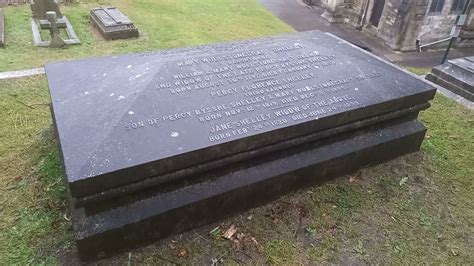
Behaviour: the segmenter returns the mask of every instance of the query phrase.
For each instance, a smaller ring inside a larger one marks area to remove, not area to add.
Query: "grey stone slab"
[[[444,79],[443,77],[436,75],[432,73],[429,73],[426,77],[426,79],[450,91],[472,102],[474,101],[474,93],[468,90],[463,89],[463,86],[460,86],[456,83],[452,83],[453,80],[448,78],[449,79]]]
[[[448,63],[457,67],[461,70],[474,76],[474,56],[470,56],[472,57],[466,57],[449,60],[448,59]]]
[[[444,64],[433,68],[430,74],[426,78],[431,81],[473,102],[474,96],[474,57],[463,57],[465,58],[460,58],[449,60]]]
[[[43,40],[41,35],[42,25],[47,29],[51,30],[51,23],[47,24],[45,23],[41,24],[42,20],[36,20],[31,17],[30,23],[31,21],[31,26],[33,38],[33,44],[38,47],[50,47],[51,42],[48,40]],[[68,38],[63,40],[67,45],[79,45],[80,41],[74,30],[72,25],[66,16],[63,16],[60,20],[60,24],[62,27],[66,24],[65,28]],[[59,25],[55,25],[58,27],[59,29]]]
[[[134,26],[133,22],[118,9],[115,7],[101,7],[92,9],[90,14],[92,23],[99,31],[104,38],[108,40],[134,38],[139,36],[138,29]]]
[[[194,176],[205,175],[209,171],[223,166],[237,163],[246,160],[250,160],[268,156],[277,152],[283,151],[299,145],[303,145],[346,132],[359,130],[366,127],[377,125],[396,119],[399,119],[403,117],[413,119],[417,117],[419,112],[429,107],[429,103],[425,103],[407,108],[379,115],[365,119],[309,134],[301,137],[291,139],[257,149],[251,150],[209,162],[203,163],[197,166],[184,169],[174,172],[146,179],[146,180],[128,185],[119,187],[85,197],[72,199],[74,207],[82,207],[95,206],[98,204],[104,204],[104,202],[120,202],[122,198],[153,188],[160,188],[160,190],[167,190],[170,188],[166,184],[174,180],[193,179]]]
[[[0,9],[0,47],[4,47],[5,45],[5,17],[4,13],[2,9]]]
[[[443,65],[439,66],[432,69],[431,73],[436,76],[451,83],[457,87],[464,90],[471,92],[469,93],[474,93],[474,80],[471,76],[471,74],[464,73],[457,70],[456,67],[447,67]]]
[[[40,24],[40,29],[50,29],[51,27],[51,22],[47,20],[38,20],[39,26]],[[66,28],[67,26],[66,19],[65,21],[64,17],[62,18],[58,18],[56,22],[56,26],[59,28]]]
[[[294,34],[248,41],[157,52],[106,57],[48,64],[46,69],[52,100],[53,114],[62,150],[67,177],[73,197],[83,197],[172,172],[308,134],[397,110],[425,103],[434,97],[435,89],[430,85],[334,37],[318,32],[305,32]]]
[[[47,18],[50,23],[50,30],[51,38],[50,42],[49,47],[54,48],[62,48],[66,46],[67,45],[65,41],[60,37],[60,30],[57,25],[57,20],[56,13],[53,11],[48,11],[47,14]]]
[[[274,154],[262,160],[247,162],[242,166],[209,173],[209,178],[197,183],[182,186],[175,190],[162,193],[115,208],[88,214],[87,210],[77,208],[74,212],[74,227],[79,255],[84,260],[92,260],[98,257],[110,256],[116,252],[136,247],[142,244],[196,227],[248,209],[277,198],[286,192],[324,181],[329,178],[356,170],[365,165],[373,165],[419,149],[427,129],[417,121],[410,120],[403,122],[398,122],[354,132],[350,132],[302,147],[293,147],[283,152]]]
[[[457,94],[438,85],[439,84],[432,83],[437,89],[437,93],[439,93],[448,98],[465,107],[469,109],[474,110],[474,101],[470,101],[463,97]]]

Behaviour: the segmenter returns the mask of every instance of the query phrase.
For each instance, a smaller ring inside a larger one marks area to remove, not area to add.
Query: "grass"
[[[431,70],[431,68],[427,68],[427,67],[425,68],[413,67],[406,67],[407,70],[417,75],[424,75],[428,74]]]
[[[359,264],[470,264],[474,259],[471,250],[474,243],[473,168],[474,111],[466,109],[441,95],[437,95],[431,108],[421,114],[421,119],[429,129],[421,151],[351,174],[352,183],[347,176],[337,178],[329,183],[301,190],[271,203],[219,222],[159,241],[152,245],[118,255],[102,262],[108,264],[144,263],[149,264],[209,264],[213,261],[227,264],[244,263],[300,264],[317,263]],[[0,80],[0,261],[0,265],[21,264],[73,264],[78,262],[65,201],[65,190],[57,145],[52,130],[46,81],[43,75],[18,79]],[[174,8],[175,1],[158,1],[164,8],[156,11],[168,27],[156,27],[140,16],[141,11],[147,14],[146,1],[136,1],[127,13],[148,36],[133,41],[102,42],[95,39],[88,33],[87,18],[88,5],[75,6],[77,11],[65,7],[65,13],[72,19],[83,40],[91,42],[64,50],[35,49],[28,45],[12,47],[13,39],[7,48],[9,64],[6,69],[38,66],[49,60],[88,56],[96,54],[125,52],[150,48],[179,46],[283,32],[289,30],[258,6],[255,1],[180,1]],[[198,3],[202,3],[215,18],[210,17],[207,23],[225,22],[231,19],[234,24],[220,25],[210,33],[179,20],[172,26],[172,18],[199,17]],[[239,240],[234,242],[221,238],[222,234],[232,223],[238,228]],[[22,19],[27,10],[22,8],[7,8],[9,19]],[[128,1],[116,1],[117,6],[125,10]],[[154,30],[161,31],[159,39],[149,38]],[[18,40],[30,34],[25,28],[23,34],[17,34]],[[235,18],[227,18],[231,11],[237,13]],[[20,56],[21,60],[11,56],[10,52]],[[23,62],[26,57],[32,61]]]
[[[36,263],[36,258],[41,257],[40,261],[49,262],[54,260],[53,256],[41,256],[46,248],[54,248],[67,247],[69,242],[69,224],[64,222],[63,216],[65,212],[64,197],[65,191],[61,179],[61,170],[58,163],[59,153],[52,136],[50,115],[48,105],[48,95],[45,78],[27,78],[4,81],[0,81],[0,109],[2,113],[0,120],[3,125],[0,130],[0,187],[1,191],[0,240],[0,263]]]
[[[62,13],[68,17],[81,41],[81,45],[71,46],[64,49],[37,48],[33,46],[30,22],[31,10],[28,5],[6,8],[6,48],[0,51],[0,71],[15,70],[42,66],[47,62],[77,58],[116,54],[204,44],[231,40],[242,39],[266,35],[273,35],[292,31],[291,28],[274,17],[255,0],[136,0],[101,0],[97,1],[87,1],[88,3],[61,7]],[[89,10],[100,5],[114,5],[122,11],[132,20],[141,33],[141,38],[128,40],[103,41],[94,34],[90,25]]]

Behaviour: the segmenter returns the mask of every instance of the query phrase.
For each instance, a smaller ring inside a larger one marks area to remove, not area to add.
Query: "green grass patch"
[[[64,203],[65,189],[62,179],[62,170],[59,163],[59,151],[53,137],[48,103],[49,98],[44,77],[40,77],[9,80],[0,80],[0,109],[2,113],[0,121],[3,125],[0,130],[0,184],[1,194],[0,243],[0,264],[17,264],[51,262],[55,260],[56,251],[69,247],[71,235],[68,233],[70,225],[63,217],[66,212]]]
[[[407,70],[417,75],[424,75],[428,74],[431,70],[431,68],[423,67],[406,67]]]
[[[37,48],[33,46],[30,20],[31,10],[28,5],[6,8],[6,48],[0,51],[0,71],[12,70],[39,67],[48,62],[68,59],[126,53],[205,44],[279,34],[292,31],[291,28],[273,16],[255,0],[189,0],[183,1],[161,0],[105,0],[103,1],[87,1],[90,3],[61,6],[62,13],[68,17],[81,41],[81,45],[70,46],[64,49]],[[92,8],[101,5],[113,5],[117,7],[129,17],[140,31],[141,36],[137,39],[106,41],[100,38],[94,33],[90,24],[89,13]]]
[[[272,264],[279,265],[285,265],[293,264],[296,255],[297,249],[296,244],[287,240],[273,240],[266,244],[265,251],[266,256],[267,254],[267,262]]]

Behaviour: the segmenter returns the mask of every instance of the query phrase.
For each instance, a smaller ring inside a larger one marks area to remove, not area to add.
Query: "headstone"
[[[31,26],[33,38],[33,44],[38,47],[45,47],[60,48],[68,45],[81,44],[74,30],[72,25],[66,16],[60,15],[58,3],[54,0],[37,0],[31,2],[31,8],[33,12],[33,15],[31,19]],[[48,30],[52,36],[51,40],[43,39],[41,32],[43,30]],[[67,39],[62,39],[59,34],[61,29],[66,31]]]
[[[134,26],[133,22],[119,10],[115,7],[102,7],[98,8],[91,9],[91,20],[94,26],[106,40],[125,39],[138,37],[139,35],[138,29]]]
[[[51,39],[49,46],[53,48],[61,48],[66,46],[67,45],[64,41],[60,36],[59,33],[60,35],[59,29],[56,24],[57,20],[56,13],[53,11],[48,11],[47,14],[47,18],[50,23],[50,27]]]
[[[433,68],[430,74],[429,73],[425,78],[459,95],[469,100],[470,101],[474,101],[474,56],[470,57],[458,58],[457,59],[449,60],[444,64]]]
[[[5,43],[5,21],[4,14],[2,9],[0,9],[0,47],[4,47]]]
[[[56,14],[57,18],[62,18],[63,16],[60,11],[59,6],[59,4],[57,0],[31,0],[30,4],[33,15],[32,14],[33,19],[38,20],[47,20],[47,17],[46,12],[50,11],[54,11]]]
[[[64,161],[73,212],[73,225],[80,256],[84,259],[96,258],[98,254],[105,255],[204,224],[273,199],[286,192],[331,177],[347,173],[369,164],[375,164],[419,149],[427,129],[417,120],[418,113],[429,106],[428,101],[434,97],[435,89],[424,81],[332,35],[314,31],[247,41],[157,52],[105,57],[49,64],[45,67],[51,94],[53,117]]]

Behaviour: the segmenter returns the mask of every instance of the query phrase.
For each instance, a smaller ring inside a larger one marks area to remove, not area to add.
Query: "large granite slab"
[[[458,58],[457,59],[449,60],[444,64],[433,68],[431,72],[425,78],[469,100],[474,102],[474,56],[470,57]]]
[[[418,150],[427,131],[417,119],[419,112],[429,107],[428,101],[434,97],[435,89],[424,81],[332,35],[319,32],[305,32],[254,40],[156,52],[96,58],[50,64],[45,66],[51,94],[53,118],[63,157],[73,218],[73,225],[80,257],[85,260],[93,259],[192,228],[258,205],[273,199],[288,191]]]
[[[79,255],[84,261],[109,256],[117,252],[137,247],[154,240],[197,227],[276,199],[284,193],[303,187],[320,183],[330,178],[356,170],[363,166],[380,163],[401,155],[419,150],[425,134],[426,130],[419,122],[411,120],[363,130],[356,133],[351,132],[308,145],[303,148],[297,146],[282,152],[276,153],[263,159],[244,163],[247,167],[238,167],[207,173],[208,179],[200,183],[183,185],[174,190],[163,192],[129,204],[124,204],[115,208],[89,213],[83,209],[74,209],[74,227]]]
[[[421,104],[433,98],[435,89],[424,82],[335,37],[319,32],[306,32],[241,42],[166,51],[87,59],[45,65],[50,88],[55,124],[58,134],[71,193],[74,198],[84,197],[153,178],[159,180],[162,175],[220,159],[229,156],[257,149],[319,131]]]

